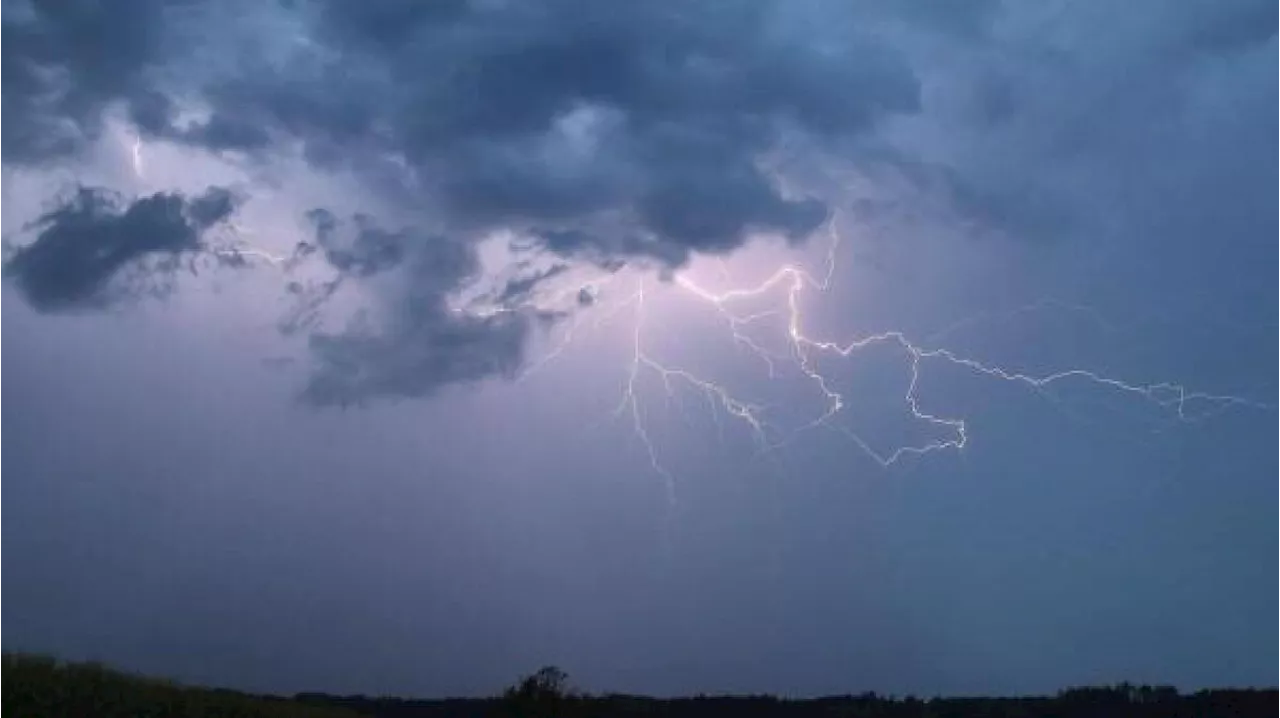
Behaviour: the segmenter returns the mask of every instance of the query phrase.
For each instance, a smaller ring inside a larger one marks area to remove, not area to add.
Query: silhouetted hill
[[[131,675],[93,663],[64,663],[48,657],[6,653],[3,657],[2,684],[0,688],[0,712],[7,718],[159,718],[163,717],[220,718],[356,718],[357,713],[334,705],[307,705],[281,697],[255,696],[228,690],[186,687],[164,680]]]
[[[656,716],[667,718],[1030,718],[1248,718],[1277,715],[1276,689],[1222,689],[1180,696],[1174,688],[1128,685],[1068,689],[1053,697],[894,699],[870,694],[789,701],[769,696],[736,696],[663,699],[622,695],[589,696],[569,692],[565,675],[553,668],[543,669],[494,698],[428,700],[304,693],[290,698],[252,695],[227,690],[185,687],[166,681],[126,674],[95,664],[64,663],[41,656],[5,654],[3,660],[2,713],[23,718],[66,717],[156,717],[167,716],[273,718],[487,718],[636,718]]]

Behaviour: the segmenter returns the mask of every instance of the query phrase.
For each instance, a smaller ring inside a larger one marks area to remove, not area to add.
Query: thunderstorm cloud
[[[727,255],[761,232],[801,242],[833,214],[856,199],[787,190],[786,159],[832,157],[865,175],[942,195],[951,210],[986,228],[1029,238],[1209,227],[1162,207],[1181,181],[1214,166],[1222,172],[1250,171],[1231,139],[1199,134],[1204,111],[1190,81],[1211,72],[1252,81],[1256,55],[1274,47],[1276,6],[1267,1],[1134,3],[1097,22],[1104,5],[1056,10],[1009,3],[846,2],[753,0],[610,3],[591,0],[392,2],[313,0],[219,4],[157,0],[56,3],[4,2],[4,161],[9,167],[72,161],[104,135],[108,114],[117,112],[135,135],[261,166],[293,153],[317,172],[352,176],[391,207],[391,216],[360,212],[351,244],[335,246],[337,219],[328,209],[308,213],[316,245],[343,283],[395,271],[405,280],[378,288],[387,315],[376,329],[330,330],[311,339],[317,368],[311,396],[417,395],[448,382],[505,373],[517,363],[529,316],[451,316],[446,297],[475,273],[477,242],[497,232],[521,232],[543,253],[608,268],[633,260],[677,268],[696,255]],[[134,254],[182,249],[197,240],[197,228],[177,220],[147,220],[154,199],[119,218],[83,197],[73,212],[101,217],[108,250],[74,250],[55,214],[45,239],[11,259],[9,273],[40,308],[93,305],[103,282]],[[1251,211],[1266,192],[1228,200]],[[1155,155],[1168,158],[1161,177],[1148,176]],[[508,286],[513,301],[540,279]],[[378,221],[414,229],[378,230]]]
[[[834,141],[869,132],[886,116],[919,109],[919,83],[901,57],[879,39],[852,26],[816,43],[811,19],[788,24],[784,3],[607,3],[555,0],[535,3],[283,3],[275,7],[306,37],[291,57],[249,51],[185,78],[163,70],[188,64],[183,47],[202,10],[191,3],[34,5],[5,17],[6,60],[20,81],[4,83],[5,116],[22,151],[5,154],[8,161],[32,162],[73,153],[100,133],[103,112],[112,102],[121,104],[140,135],[263,158],[294,144],[317,169],[354,169],[372,183],[386,182],[394,158],[402,201],[426,204],[444,231],[398,236],[363,227],[350,249],[329,248],[334,218],[323,211],[310,215],[327,261],[345,275],[369,275],[414,255],[406,270],[417,280],[380,334],[318,335],[311,340],[318,366],[311,397],[420,392],[442,383],[507,369],[519,360],[520,317],[453,318],[444,309],[439,279],[467,264],[468,238],[513,227],[547,239],[547,251],[605,261],[634,256],[680,265],[694,252],[726,253],[741,245],[752,231],[776,232],[798,241],[820,225],[829,211],[818,199],[787,197],[758,161],[789,131]],[[194,95],[206,111],[203,119],[180,118],[181,99]]]
[[[125,0],[121,2],[24,2],[4,0],[0,39],[3,45],[3,140],[2,149],[5,163],[31,164],[75,155],[102,134],[106,111],[112,103],[126,102],[142,125],[150,124],[151,107],[165,99],[151,91],[147,75],[162,62],[166,52],[165,3],[155,0]]]
[[[724,252],[739,246],[750,230],[775,231],[798,238],[813,230],[826,214],[815,200],[786,198],[757,162],[789,128],[823,137],[849,137],[872,129],[884,116],[918,109],[918,82],[896,53],[875,38],[851,32],[837,44],[816,43],[803,30],[781,26],[782,8],[769,4],[635,3],[615,4],[557,0],[537,3],[322,3],[305,7],[312,49],[295,64],[247,59],[205,87],[210,116],[200,125],[159,130],[212,148],[257,151],[262,131],[277,141],[301,142],[306,156],[319,166],[361,166],[380,156],[396,158],[414,180],[416,193],[456,232],[474,232],[513,227],[592,228],[578,235],[587,246],[622,227],[644,237],[625,251],[681,262],[693,251]],[[238,148],[226,140],[232,135],[247,138]]]
[[[338,277],[304,294],[303,305],[312,313],[331,300],[342,283],[393,272],[393,299],[375,327],[357,323],[336,332],[316,329],[308,339],[315,367],[303,396],[317,405],[345,405],[375,398],[424,396],[447,384],[513,373],[521,361],[527,327],[522,317],[512,314],[478,317],[457,311],[449,305],[450,296],[481,270],[472,246],[447,236],[422,236],[410,229],[387,230],[366,214],[343,220],[323,208],[307,212],[326,263],[336,271]]]
[[[101,188],[80,187],[65,201],[36,220],[31,227],[37,232],[34,240],[13,250],[4,265],[4,272],[34,307],[44,312],[101,308],[130,295],[116,282],[140,261],[157,260],[148,269],[167,272],[180,268],[183,257],[191,257],[205,249],[202,239],[207,230],[227,220],[235,210],[236,197],[228,189],[215,187],[198,196],[189,198],[178,193],[159,193],[125,204],[120,198]]]

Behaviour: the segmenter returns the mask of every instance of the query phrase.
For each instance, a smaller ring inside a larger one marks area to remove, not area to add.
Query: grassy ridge
[[[155,718],[175,716],[198,718],[353,718],[361,714],[340,707],[306,705],[281,698],[253,696],[232,691],[185,687],[169,681],[131,675],[93,663],[63,663],[47,657],[5,653],[0,692],[3,715],[18,718],[70,717],[131,718]]]

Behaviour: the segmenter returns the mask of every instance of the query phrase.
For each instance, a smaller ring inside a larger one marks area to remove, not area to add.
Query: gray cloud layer
[[[787,3],[606,3],[554,0],[534,3],[287,3],[274,9],[295,18],[306,40],[292,57],[244,51],[242,59],[191,78],[191,86],[175,86],[159,65],[185,63],[177,42],[194,3],[135,2],[126,7],[33,4],[33,13],[6,13],[4,47],[14,80],[4,82],[5,121],[18,130],[6,136],[6,161],[31,163],[72,154],[100,132],[102,114],[111,102],[123,103],[140,133],[221,151],[232,150],[265,157],[281,144],[299,140],[308,159],[319,167],[354,168],[372,182],[394,174],[383,158],[394,158],[401,168],[393,190],[421,204],[457,238],[513,226],[536,232],[550,251],[609,262],[640,255],[676,265],[696,251],[722,253],[741,245],[750,230],[775,231],[800,240],[820,223],[828,211],[816,200],[785,198],[757,163],[787,129],[833,139],[864,133],[889,114],[918,109],[918,82],[896,53],[870,35],[851,30],[836,42],[816,42],[806,28],[785,26]],[[444,308],[444,293],[475,260],[470,245],[432,233],[388,234],[365,219],[352,248],[329,247],[336,220],[323,210],[312,215],[326,259],[346,280],[377,273],[405,259],[412,280],[392,323],[373,336],[361,331],[312,337],[317,370],[308,395],[324,402],[385,394],[420,394],[444,383],[502,372],[518,363],[527,317],[459,318]],[[178,120],[182,94],[197,96],[210,110],[205,121]],[[313,308],[333,293],[310,294]]]
[[[809,33],[783,26],[785,3],[606,3],[554,0],[536,3],[324,3],[310,7],[312,48],[305,73],[295,64],[263,61],[209,82],[210,120],[199,126],[168,129],[168,133],[219,149],[234,146],[229,137],[244,138],[238,149],[256,150],[271,138],[301,139],[307,155],[319,164],[366,165],[385,155],[403,161],[435,211],[456,230],[476,231],[509,226],[597,227],[577,235],[584,243],[613,243],[600,233],[627,229],[644,237],[624,250],[680,263],[692,251],[728,252],[753,228],[803,237],[826,213],[816,201],[785,199],[756,163],[787,128],[827,137],[848,137],[868,130],[886,115],[918,109],[918,86],[909,68],[884,44],[853,30],[837,44],[816,43]]]
[[[1116,192],[1134,194],[1134,217],[1160,211],[1172,190],[1147,176],[1151,152],[1168,152],[1175,170],[1194,178],[1219,159],[1198,153],[1201,132],[1185,89],[1204,66],[1229,60],[1275,39],[1276,7],[1266,0],[1147,4],[1122,10],[1109,3],[1045,6],[876,0],[863,3],[748,0],[624,3],[578,0],[351,3],[337,0],[238,5],[246,19],[233,30],[215,7],[196,1],[131,0],[108,4],[7,2],[3,26],[5,163],[28,164],[71,157],[101,132],[103,112],[117,102],[142,135],[265,160],[299,147],[314,168],[348,170],[438,230],[386,232],[364,217],[352,246],[331,247],[336,218],[326,211],[311,214],[325,258],[347,283],[398,267],[408,278],[392,323],[377,334],[324,335],[313,340],[318,367],[318,396],[420,394],[445,382],[503,371],[518,360],[521,317],[461,320],[442,306],[474,259],[472,240],[494,229],[516,228],[540,237],[543,250],[609,265],[638,256],[677,266],[694,253],[730,253],[756,229],[803,239],[830,211],[817,199],[785,196],[760,162],[791,136],[826,154],[858,147],[916,183],[940,183],[960,212],[1029,238],[1096,229],[1100,218],[1131,229]],[[178,111],[193,102],[208,112],[194,121]]]
[[[36,12],[6,21],[4,28],[15,81],[5,83],[6,118],[19,128],[9,160],[30,161],[74,150],[79,139],[93,136],[106,103],[124,101],[141,131],[218,150],[263,151],[279,140],[301,140],[309,157],[318,164],[367,165],[388,155],[404,162],[421,184],[422,196],[455,228],[475,230],[525,224],[581,226],[588,217],[640,231],[647,241],[628,244],[626,250],[681,262],[691,250],[728,251],[751,229],[779,231],[798,238],[814,228],[825,212],[816,202],[784,199],[756,163],[787,128],[827,137],[847,137],[866,131],[887,115],[918,109],[918,86],[912,71],[890,47],[851,26],[835,42],[814,40],[812,26],[788,26],[789,5],[765,2],[616,4],[566,0],[531,3],[291,3],[308,37],[304,50],[283,60],[254,53],[196,80],[195,91],[212,110],[207,121],[180,123],[159,73],[146,73],[157,62],[182,62],[165,33],[179,34],[182,15],[156,2],[135,2],[127,7],[36,6]],[[592,233],[581,233],[582,241],[606,241]]]
[[[395,176],[394,191],[426,207],[449,233],[385,234],[364,217],[352,248],[331,247],[335,218],[325,210],[311,214],[326,260],[347,280],[380,272],[404,260],[412,280],[390,325],[372,336],[361,330],[312,337],[317,370],[308,395],[326,403],[382,394],[420,394],[444,383],[502,372],[517,364],[528,317],[460,318],[444,308],[444,294],[474,261],[472,246],[454,239],[512,227],[533,231],[550,251],[606,263],[635,255],[680,264],[693,252],[728,253],[752,231],[775,231],[798,241],[820,224],[828,211],[817,200],[786,198],[757,162],[789,130],[834,140],[867,132],[887,115],[918,110],[918,85],[911,71],[890,47],[855,28],[815,43],[812,23],[790,23],[788,3],[606,3],[554,0],[534,3],[290,3],[275,10],[292,16],[306,39],[291,57],[244,51],[242,59],[191,77],[191,87],[172,87],[172,75],[153,71],[160,64],[185,62],[175,45],[193,4],[142,2],[118,8],[34,5],[34,11],[5,20],[6,57],[22,82],[4,84],[6,119],[21,129],[8,161],[29,162],[70,155],[98,133],[104,108],[122,102],[141,133],[216,150],[266,157],[287,142],[300,141],[307,158],[318,167],[355,169],[372,182]],[[210,110],[204,121],[179,120],[177,112],[182,94],[195,94]],[[307,295],[313,309],[333,294],[331,287]],[[382,157],[398,161],[398,174]]]
[[[2,81],[4,134],[2,147],[5,163],[33,163],[72,156],[101,134],[105,112],[112,102],[125,101],[136,109],[136,117],[145,117],[147,107],[161,100],[146,83],[146,71],[165,59],[164,0],[123,0],[119,2],[24,2],[5,0],[0,28],[3,57]]]
[[[12,250],[3,269],[33,306],[42,311],[100,308],[128,296],[127,287],[120,286],[117,280],[140,261],[154,260],[145,273],[169,273],[181,267],[180,259],[203,250],[202,235],[213,226],[227,219],[235,209],[235,195],[223,188],[211,188],[204,194],[190,198],[177,193],[159,193],[124,204],[120,198],[103,189],[80,187],[65,202],[38,218],[31,228],[39,230],[33,242]]]
[[[366,286],[382,301],[378,318],[350,324],[343,331],[314,330],[309,338],[314,369],[303,396],[316,405],[348,405],[369,399],[426,396],[445,385],[512,373],[520,365],[528,328],[527,315],[506,312],[483,318],[451,309],[448,298],[481,271],[473,246],[449,236],[423,236],[410,229],[388,230],[371,217],[359,213],[346,221],[321,208],[307,213],[315,231],[315,242],[300,244],[298,256],[311,256],[317,249],[337,278],[305,288],[300,282],[292,285],[300,303],[291,323],[295,329],[314,319],[345,283],[391,274],[390,286]]]

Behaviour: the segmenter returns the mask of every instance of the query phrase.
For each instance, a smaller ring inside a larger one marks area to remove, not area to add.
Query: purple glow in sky
[[[6,646],[255,690],[431,694],[491,693],[520,673],[554,662],[592,691],[1021,693],[1119,679],[1195,686],[1273,682],[1275,345],[1275,3],[1260,2],[790,2],[384,1],[4,3],[3,24],[4,393]]]

